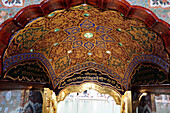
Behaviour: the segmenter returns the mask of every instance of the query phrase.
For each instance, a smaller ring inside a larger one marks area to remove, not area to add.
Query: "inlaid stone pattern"
[[[70,73],[75,72],[83,68],[89,63],[90,66],[106,72],[110,74],[118,80],[126,79],[126,83],[128,83],[128,78],[131,72],[135,66],[130,62],[132,61],[136,63],[147,60],[151,62],[150,55],[154,55],[159,58],[160,58],[159,62],[153,61],[161,66],[163,61],[160,60],[164,60],[165,62],[166,67],[169,57],[167,53],[164,49],[162,38],[152,31],[149,31],[145,24],[140,21],[132,19],[125,19],[121,13],[114,11],[101,11],[96,8],[92,7],[88,5],[80,5],[79,7],[75,7],[65,10],[53,12],[46,16],[36,19],[29,23],[26,27],[19,31],[11,38],[9,46],[5,53],[3,61],[10,64],[12,62],[18,64],[13,60],[8,59],[17,57],[11,57],[18,54],[29,53],[35,53],[43,55],[40,59],[47,67],[48,71],[52,74],[51,76],[53,84],[57,83],[62,77],[66,77]],[[145,57],[140,58],[143,60],[136,60],[138,56],[142,55],[147,55],[145,59]],[[25,54],[26,60],[32,59],[32,55],[29,56]],[[44,56],[48,61],[44,60]],[[136,56],[135,62],[133,60]],[[113,72],[109,71],[112,70]]]
[[[91,33],[85,33],[84,36],[86,38],[92,38],[93,36],[93,34]]]

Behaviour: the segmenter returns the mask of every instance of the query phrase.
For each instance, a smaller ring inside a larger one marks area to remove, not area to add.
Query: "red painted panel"
[[[40,6],[44,13],[44,15],[48,14],[53,11],[60,9],[66,8],[66,3],[63,2],[63,0],[51,0],[53,1],[48,1],[41,4],[40,5]]]
[[[129,12],[130,8],[130,4],[129,4],[126,2],[122,2],[118,0],[112,1],[114,0],[109,0],[108,4],[107,2],[106,8],[111,9],[117,10],[123,14],[125,15],[125,18]]]
[[[19,23],[18,24],[24,27],[29,21],[33,19],[44,15],[43,11],[42,10],[39,6],[40,5],[33,5],[26,7],[20,11],[15,15],[14,20],[15,20]]]
[[[1,42],[7,46],[8,44],[8,42],[14,32],[22,28],[22,27],[18,25],[16,21],[12,18],[10,19],[9,19],[2,24],[1,23],[0,30],[0,42]]]
[[[66,5],[68,9],[69,8],[76,5],[83,4],[84,2],[84,0],[64,0],[66,1]]]
[[[128,17],[136,18],[141,20],[145,22],[145,24],[149,27],[153,26],[154,24],[158,19],[153,13],[152,15],[152,12],[145,8],[138,6],[135,6],[131,7],[131,8],[129,12]]]

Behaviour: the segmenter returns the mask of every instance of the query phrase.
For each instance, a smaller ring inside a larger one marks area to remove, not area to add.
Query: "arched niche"
[[[11,64],[13,65],[10,65],[10,61],[6,61],[9,62],[5,64],[9,64],[9,68],[8,66],[5,70],[4,68],[4,74],[2,78],[2,80],[5,80],[17,82],[17,81],[20,82],[40,83],[49,84],[50,86],[51,82],[51,79],[47,70],[43,63],[40,61],[35,59],[23,60],[19,58],[17,59],[14,58],[13,62],[16,62]],[[19,62],[16,61],[19,60]]]
[[[131,80],[130,78],[129,88],[131,89],[131,87],[143,85],[158,85],[165,84],[165,85],[170,83],[169,78],[169,69],[167,66],[168,73],[165,69],[158,65],[154,63],[145,62],[141,62],[137,64],[134,69],[131,76],[130,75]]]
[[[106,86],[102,86],[95,83],[89,82],[85,82],[87,83],[83,83],[79,85],[77,85],[69,86],[64,89],[61,91],[60,92],[58,96],[57,94],[57,102],[63,101],[67,95],[71,93],[76,92],[80,93],[86,90],[91,89],[95,90],[102,94],[108,94],[113,97],[114,101],[115,99],[116,104],[121,105],[121,96],[117,91]]]

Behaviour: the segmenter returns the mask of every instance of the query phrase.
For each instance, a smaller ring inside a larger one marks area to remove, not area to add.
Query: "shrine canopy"
[[[107,2],[88,0],[85,2],[81,0],[68,0],[65,2],[58,0],[52,0],[50,1],[45,1],[38,5],[30,6],[20,11],[14,18],[5,22],[1,26],[0,37],[2,68],[2,79],[12,81],[21,81],[45,83],[49,84],[55,91],[57,93],[68,86],[81,84],[85,82],[92,82],[102,86],[110,87],[115,90],[120,94],[124,94],[124,92],[134,85],[153,84],[165,84],[169,83],[169,49],[170,45],[169,40],[170,33],[169,26],[166,22],[160,20],[150,11],[144,8],[136,6],[132,6],[124,1],[111,0]]]

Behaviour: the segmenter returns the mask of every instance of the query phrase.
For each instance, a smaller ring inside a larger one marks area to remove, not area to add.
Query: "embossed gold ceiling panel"
[[[77,7],[73,7],[67,11],[65,10],[57,11],[43,17],[36,19],[31,22],[24,28],[15,34],[11,40],[9,44],[8,48],[5,53],[4,60],[7,66],[4,66],[4,70],[10,67],[8,64],[13,61],[8,60],[10,57],[17,58],[17,54],[22,54],[25,59],[27,57],[34,58],[31,56],[40,57],[36,59],[42,60],[49,71],[54,87],[57,85],[61,78],[67,75],[83,68],[92,67],[103,71],[113,76],[124,85],[127,85],[129,77],[134,67],[141,61],[150,62],[160,65],[166,70],[168,71],[169,64],[167,63],[169,58],[168,54],[164,50],[162,38],[152,31],[147,28],[144,23],[138,20],[124,18],[124,15],[116,11],[107,10],[105,11],[100,11],[99,9],[92,7],[88,5],[81,5]],[[49,61],[43,61],[43,60],[45,59]]]

